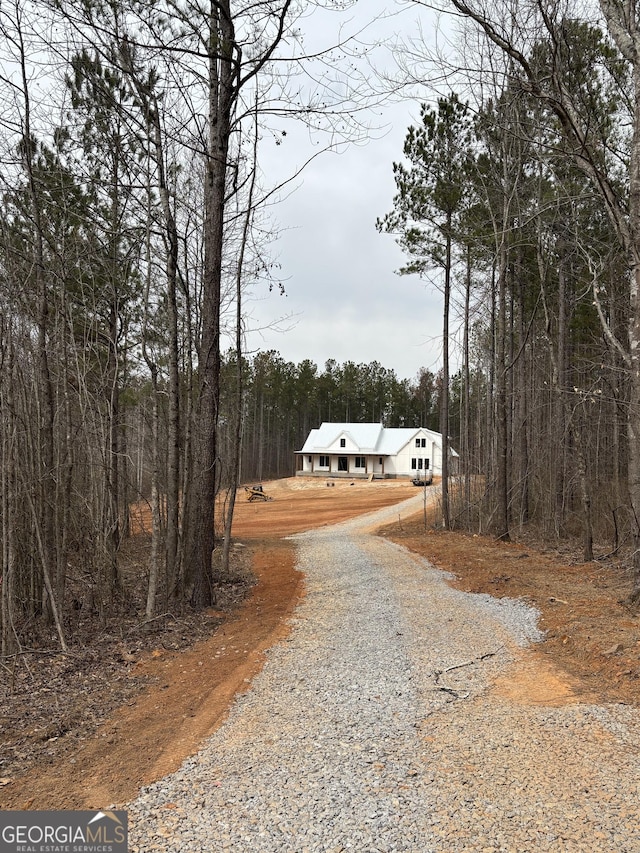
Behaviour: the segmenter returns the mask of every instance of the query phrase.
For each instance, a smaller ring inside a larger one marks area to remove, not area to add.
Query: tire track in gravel
[[[420,506],[418,499],[358,520],[296,536],[299,568],[305,573],[307,591],[294,616],[290,635],[269,652],[267,664],[246,694],[237,699],[225,724],[180,770],[148,788],[130,806],[131,850],[292,853],[311,851],[412,851],[599,851],[640,853],[640,837],[633,817],[638,790],[638,713],[629,708],[573,705],[557,708],[523,706],[497,697],[488,688],[536,634],[534,613],[521,603],[462,593],[447,586],[445,576],[402,548],[370,535],[371,524]]]

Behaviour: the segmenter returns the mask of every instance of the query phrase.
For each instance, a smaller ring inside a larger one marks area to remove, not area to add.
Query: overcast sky
[[[413,379],[422,366],[435,371],[441,366],[441,295],[418,277],[396,275],[405,258],[392,235],[378,233],[375,220],[391,210],[395,186],[392,170],[392,161],[401,159],[403,142],[409,125],[419,117],[419,102],[409,100],[376,109],[370,120],[380,128],[366,145],[353,145],[338,153],[324,153],[308,166],[297,182],[297,188],[272,211],[280,231],[275,251],[287,295],[258,288],[253,301],[248,305],[253,332],[248,336],[248,349],[276,349],[284,359],[298,363],[308,357],[322,369],[327,359],[360,363],[377,361],[403,378]],[[261,165],[268,178],[303,162],[314,148],[302,127],[278,146],[264,146]],[[399,28],[415,33],[418,14],[427,30],[435,24],[425,18],[429,11],[416,8],[377,27],[378,35],[386,26],[390,39]],[[352,21],[356,15],[363,22],[377,10],[394,6],[392,1],[365,0],[347,14]],[[336,31],[336,20],[308,19],[315,40],[331,39],[330,26]]]

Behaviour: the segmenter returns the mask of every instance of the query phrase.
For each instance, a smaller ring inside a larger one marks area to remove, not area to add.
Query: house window
[[[421,447],[424,448],[426,447],[426,438],[422,438],[421,441]]]
[[[345,446],[346,448],[346,440],[345,438],[341,438],[340,441],[340,447],[344,448]]]
[[[347,457],[338,457],[338,471],[344,472],[348,471],[348,461]]]
[[[359,469],[363,469],[366,468],[366,462],[365,457],[360,457],[356,456],[355,459],[355,468]]]
[[[423,461],[420,457],[420,459],[418,459],[418,469],[420,469],[421,470],[423,466]]]
[[[415,445],[416,447],[420,447],[420,438],[416,438],[415,441]]]
[[[329,456],[324,455],[320,455],[319,460],[319,467],[324,468],[328,468],[329,466]]]
[[[417,467],[417,462],[416,458],[412,458],[411,462],[411,466],[412,470],[415,470]]]
[[[429,469],[430,467],[430,460],[431,459],[427,458],[425,460],[425,469]]]

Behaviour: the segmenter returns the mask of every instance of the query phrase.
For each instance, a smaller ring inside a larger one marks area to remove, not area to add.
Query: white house
[[[324,423],[318,428],[311,431],[302,449],[296,452],[297,460],[297,475],[303,476],[364,478],[373,476],[375,478],[420,477],[426,470],[438,475],[442,472],[442,435],[424,428],[386,428],[378,423]],[[455,462],[458,454],[450,449],[451,463]]]

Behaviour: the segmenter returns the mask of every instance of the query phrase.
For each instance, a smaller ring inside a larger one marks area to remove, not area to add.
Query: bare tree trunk
[[[529,520],[529,483],[530,473],[529,469],[528,416],[528,400],[529,384],[527,380],[527,361],[525,344],[527,336],[525,317],[524,277],[520,269],[517,277],[520,281],[519,298],[519,330],[520,352],[516,368],[517,374],[516,383],[516,400],[518,420],[518,451],[519,466],[518,470],[519,486],[519,503],[520,525],[526,525]]]
[[[496,531],[497,538],[504,541],[510,540],[509,520],[508,455],[507,368],[506,361],[506,301],[507,279],[507,257],[506,234],[503,234],[499,248],[498,288],[496,328],[496,425],[497,455],[496,474],[497,496]]]
[[[449,456],[450,452],[449,433],[449,323],[451,283],[452,248],[452,217],[448,213],[446,228],[446,239],[444,279],[443,320],[443,366],[442,389],[440,412],[440,429],[442,437],[442,483],[441,487],[442,507],[442,522],[444,529],[451,530],[451,525],[449,491]]]
[[[42,225],[40,194],[35,173],[34,159],[35,153],[35,141],[32,136],[30,98],[25,49],[21,43],[20,48],[20,58],[24,105],[22,145],[23,164],[28,180],[28,190],[33,220],[34,240],[32,260],[37,304],[37,344],[39,424],[39,482],[37,494],[37,505],[33,505],[35,531],[39,538],[39,550],[45,582],[48,586],[49,604],[56,620],[57,616],[55,601],[52,596],[50,579],[56,575],[55,566],[56,547],[55,526],[55,502],[56,488],[54,466],[54,403],[49,361],[49,298],[44,260],[44,239]],[[64,648],[64,636],[60,630],[61,643]]]
[[[105,558],[107,562],[106,591],[110,600],[119,587],[118,552],[120,544],[119,503],[119,422],[120,418],[119,403],[118,326],[117,299],[114,280],[110,306],[107,378],[109,395],[107,417],[107,445],[105,450],[106,462],[106,490],[105,503],[106,541]]]
[[[139,94],[144,104],[155,156],[157,180],[167,245],[166,271],[167,287],[168,355],[169,380],[168,389],[167,462],[167,528],[165,553],[166,590],[175,590],[178,582],[178,554],[180,535],[180,509],[179,505],[180,485],[180,387],[178,341],[177,284],[179,272],[178,230],[171,204],[165,164],[165,149],[160,118],[160,108],[154,93],[148,91],[139,79],[131,64],[131,74]]]
[[[152,536],[149,563],[149,578],[145,614],[148,619],[154,615],[156,597],[160,573],[160,564],[161,520],[159,484],[159,419],[157,366],[151,363],[150,367],[152,379],[152,456],[151,489]]]
[[[497,315],[496,292],[496,271],[494,266],[492,270],[492,277],[490,291],[490,328],[489,332],[490,348],[490,354],[485,411],[482,431],[487,436],[484,457],[485,491],[483,500],[485,511],[479,526],[479,533],[489,527],[492,511],[489,488],[496,475],[496,444],[495,411],[497,365],[496,342]]]
[[[263,477],[265,434],[264,409],[265,408],[264,395],[264,384],[259,388],[259,415],[257,433],[258,448],[257,451],[257,462],[256,475],[258,480],[261,481]]]
[[[215,545],[214,513],[219,463],[217,442],[220,386],[220,318],[223,249],[228,153],[234,97],[235,72],[233,58],[235,35],[229,0],[213,4],[210,15],[209,50],[209,133],[206,163],[202,329],[199,351],[198,392],[194,416],[193,443],[192,498],[185,542],[185,558],[193,580],[192,605],[198,607],[210,606],[214,600],[213,554]]]
[[[13,652],[16,645],[14,625],[14,587],[17,558],[15,543],[16,520],[15,455],[16,428],[13,411],[13,347],[8,327],[6,341],[0,341],[2,359],[0,367],[2,394],[0,394],[0,424],[2,428],[1,463],[1,472],[2,480],[0,485],[1,503],[0,511],[2,520],[1,585],[0,589],[2,629],[0,654],[4,657]],[[4,338],[5,329],[0,317],[0,333]]]
[[[65,602],[68,557],[68,543],[71,526],[71,500],[73,479],[74,453],[72,418],[72,406],[70,396],[68,355],[69,345],[68,324],[66,318],[66,305],[62,305],[59,321],[61,329],[60,336],[62,340],[62,373],[59,396],[63,399],[60,416],[62,437],[57,462],[58,478],[56,506],[57,552],[55,586],[57,599],[61,604]]]
[[[632,603],[640,603],[640,301],[639,297],[640,279],[640,259],[634,265],[632,272],[634,283],[632,290],[632,314],[630,334],[631,364],[629,427],[629,490],[634,521],[633,532],[633,578],[630,599]]]
[[[228,576],[229,568],[232,526],[236,496],[240,481],[242,436],[243,430],[244,389],[243,380],[242,292],[244,269],[244,261],[253,215],[253,202],[257,173],[257,151],[259,135],[258,116],[258,90],[256,86],[256,100],[254,118],[253,163],[242,237],[236,271],[236,327],[235,332],[236,362],[235,415],[232,433],[232,447],[230,457],[231,475],[229,489],[229,499],[226,513],[223,545],[222,572]]]
[[[556,427],[554,440],[557,462],[555,482],[555,511],[557,535],[562,535],[564,527],[566,476],[566,467],[569,456],[568,444],[570,433],[569,427],[571,420],[566,418],[570,412],[567,395],[567,311],[566,288],[566,261],[563,250],[558,266],[558,314],[557,353],[554,372],[554,383],[556,400],[554,421]],[[550,339],[549,344],[553,353],[553,343]]]
[[[469,338],[471,279],[471,247],[467,246],[467,261],[465,283],[464,318],[463,345],[463,396],[461,456],[464,469],[464,488],[465,526],[467,530],[471,530],[471,446],[470,423],[470,363]]]
[[[574,419],[572,427],[572,432],[575,440],[577,463],[583,518],[583,558],[585,562],[593,561],[593,540],[592,505],[587,472],[586,457],[584,447],[583,426],[587,421],[584,398],[579,405],[582,410],[582,418],[576,416],[578,412],[574,413]]]
[[[151,170],[148,161],[147,168],[146,254],[146,280],[142,334],[142,353],[151,375],[152,395],[151,434],[151,518],[152,522],[151,539],[151,546],[149,558],[149,575],[145,613],[147,619],[154,615],[157,592],[161,570],[160,559],[162,540],[162,518],[159,483],[160,471],[160,454],[158,367],[149,353],[148,344],[148,314],[149,310],[152,270],[152,259],[151,236],[152,225],[151,196]]]

